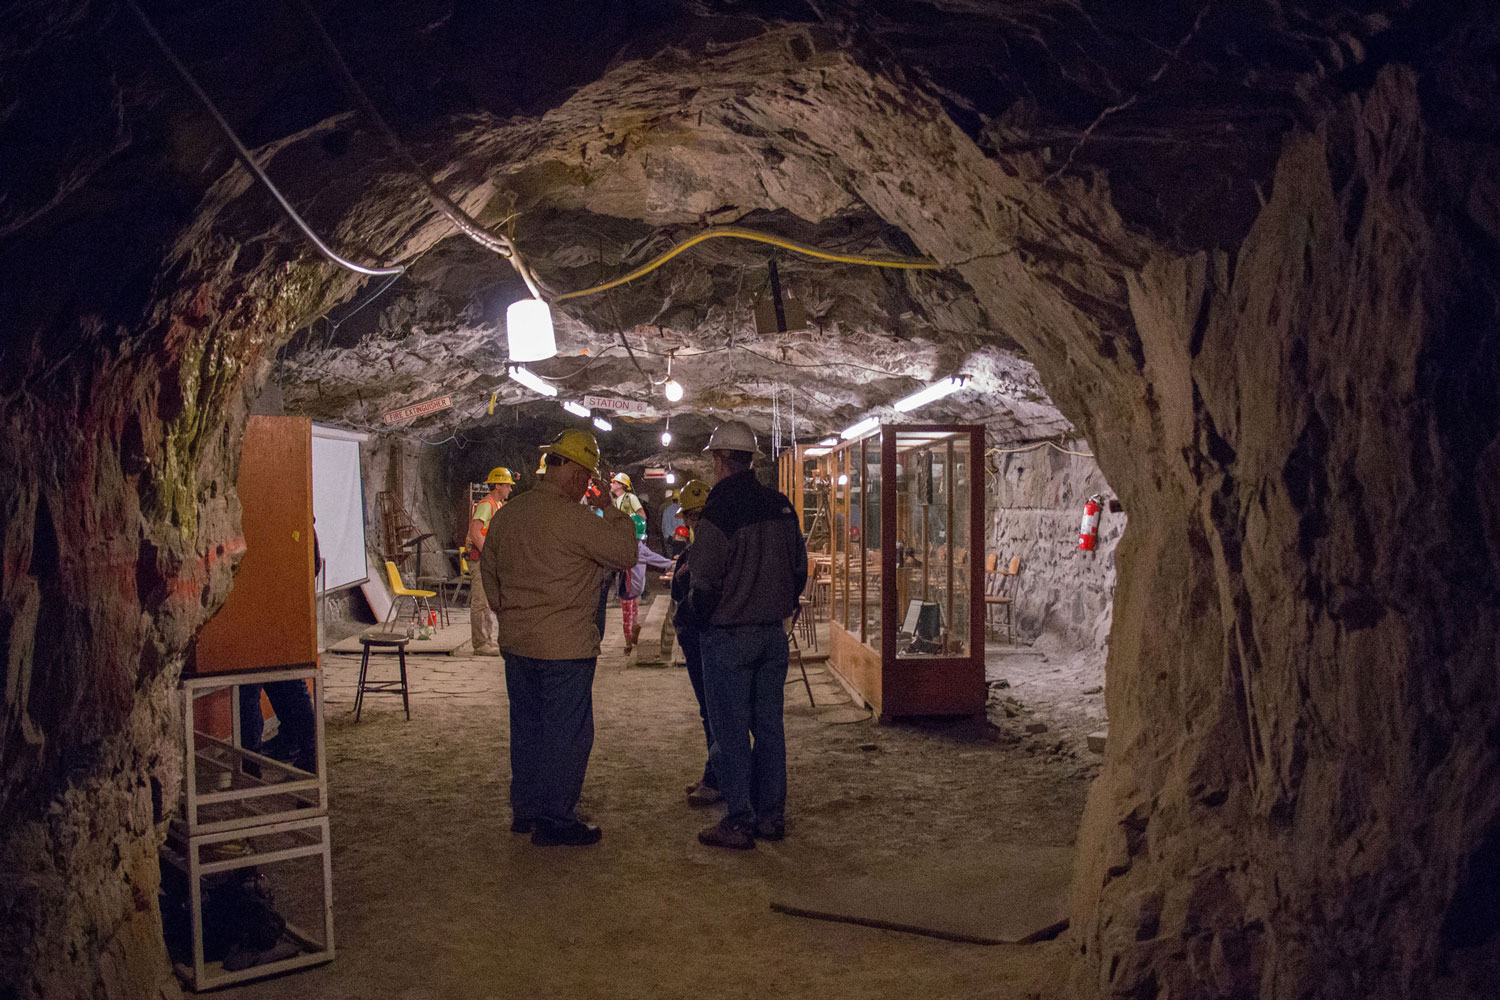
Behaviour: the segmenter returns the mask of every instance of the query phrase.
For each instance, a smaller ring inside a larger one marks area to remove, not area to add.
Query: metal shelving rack
[[[185,676],[181,682],[184,698],[185,789],[183,814],[172,820],[162,857],[187,877],[191,918],[192,964],[177,962],[178,972],[196,992],[331,961],[335,955],[332,902],[332,876],[324,742],[323,681],[320,669],[311,664],[289,668]],[[203,886],[205,878],[250,867],[271,865],[309,857],[322,859],[322,936],[288,922],[286,932],[304,951],[287,958],[232,971],[204,957]],[[303,770],[241,746],[239,719],[240,685],[312,679],[316,730],[316,771]],[[198,727],[198,699],[228,690],[232,735],[228,741]],[[212,791],[203,789],[204,776],[211,776]]]

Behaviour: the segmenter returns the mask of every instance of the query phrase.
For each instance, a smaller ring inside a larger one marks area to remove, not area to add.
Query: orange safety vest
[[[488,527],[495,513],[503,506],[503,502],[486,497],[475,506],[471,519],[477,519],[482,521],[483,525],[481,532],[481,537],[487,537]],[[477,562],[481,554],[478,549],[470,544],[467,558],[472,562]],[[488,515],[483,517],[479,516],[480,508],[488,504],[490,508]]]

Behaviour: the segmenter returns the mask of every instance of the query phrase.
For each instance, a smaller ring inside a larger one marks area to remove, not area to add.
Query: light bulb
[[[545,301],[534,298],[520,300],[509,305],[507,311],[506,330],[509,360],[514,363],[539,361],[549,359],[556,355],[556,342],[550,309]]]
[[[675,473],[668,472],[665,477],[665,482],[669,485],[674,485],[676,481]]]
[[[849,479],[847,474],[841,474],[838,478],[838,485],[843,486],[848,484]]]
[[[661,436],[661,443],[664,448],[670,446],[673,439],[671,432],[665,429]]]
[[[680,401],[684,395],[684,389],[682,385],[674,379],[669,379],[664,386],[664,392],[668,401],[673,402]]]

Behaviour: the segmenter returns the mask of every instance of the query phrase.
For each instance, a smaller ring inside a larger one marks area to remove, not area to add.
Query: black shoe
[[[528,818],[514,817],[510,826],[510,832],[520,834],[527,834],[532,833],[536,825],[536,820]]]
[[[785,821],[758,821],[755,827],[754,833],[755,839],[775,842],[783,840],[785,836]]]
[[[537,820],[530,839],[535,846],[585,846],[597,843],[602,839],[602,830],[596,825],[577,820],[566,823],[558,823],[546,820]]]

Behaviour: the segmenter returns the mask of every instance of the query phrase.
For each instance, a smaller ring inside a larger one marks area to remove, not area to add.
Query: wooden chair
[[[430,598],[437,596],[435,591],[409,588],[405,586],[399,571],[394,561],[386,559],[385,564],[392,593],[392,606],[385,623],[388,628],[395,619],[402,597],[412,600],[412,612],[415,616],[420,612],[431,612]],[[424,623],[427,618],[424,613]]]
[[[818,650],[818,641],[816,631],[816,617],[814,613],[817,579],[816,572],[809,575],[803,592],[799,597],[799,607],[794,616],[795,625],[803,640],[812,650]]]
[[[800,647],[796,638],[799,624],[804,608],[798,607],[794,612],[786,631],[789,648],[789,657],[794,658],[801,672],[801,681],[805,687],[812,707],[817,707],[810,685]],[[786,683],[795,684],[798,680],[794,677]]]
[[[1006,615],[1006,631],[1011,643],[1015,644],[1015,635],[1013,617],[1013,608],[1021,562],[1020,556],[1012,557],[1007,568],[1003,570],[997,568],[997,554],[992,552],[987,554],[985,563],[986,585],[985,604],[987,612],[992,607],[1004,607]]]

